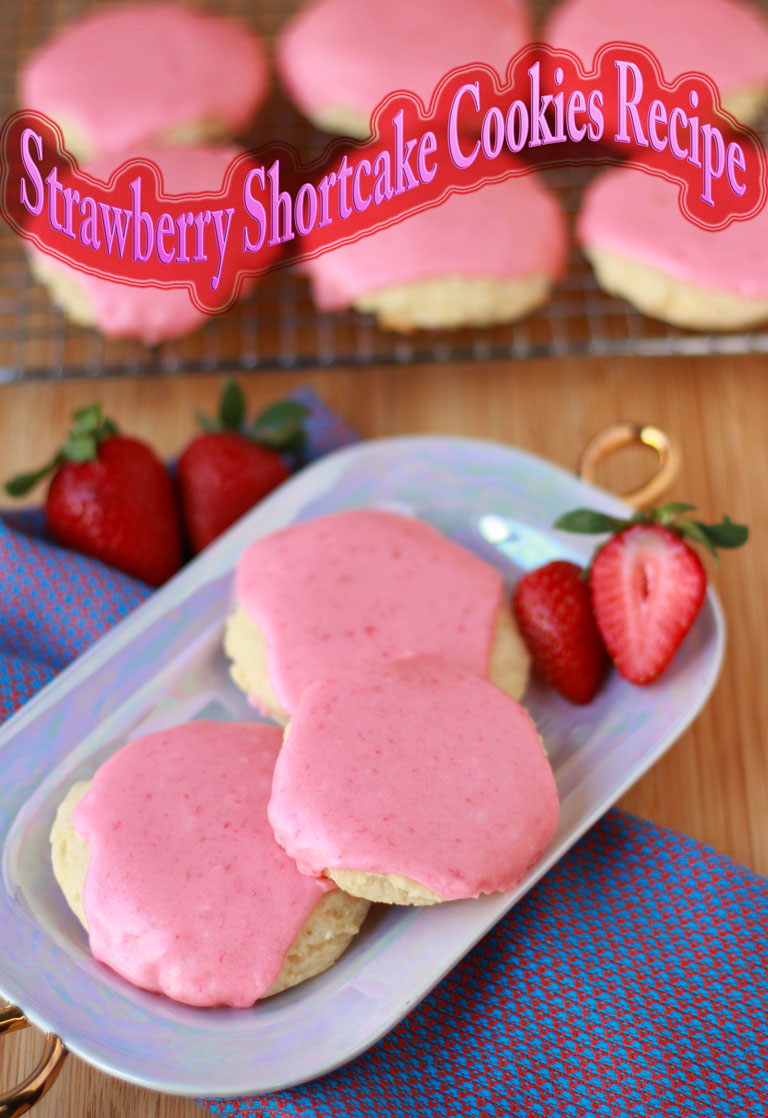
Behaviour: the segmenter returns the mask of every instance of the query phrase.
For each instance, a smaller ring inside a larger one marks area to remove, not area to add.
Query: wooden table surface
[[[720,569],[711,573],[724,605],[729,631],[725,668],[708,706],[670,752],[623,798],[622,807],[698,838],[762,874],[768,874],[768,626],[768,363],[763,356],[710,358],[541,360],[529,362],[382,368],[291,374],[262,374],[242,378],[253,410],[301,383],[309,384],[366,437],[421,432],[481,435],[514,444],[573,469],[587,437],[611,421],[627,419],[658,424],[680,440],[683,452],[683,471],[670,497],[696,503],[704,517],[718,519],[723,512],[750,525],[753,539],[743,551],[724,555]],[[0,387],[0,477],[43,462],[60,440],[72,408],[99,398],[126,431],[147,438],[165,455],[176,454],[193,430],[193,410],[214,410],[221,377],[198,377],[18,384]],[[176,1118],[200,1113],[193,1103],[124,1085],[70,1056],[56,1085],[34,1110],[37,1116]],[[38,1056],[41,1037],[28,1029],[0,1042],[0,1085],[15,1084]],[[601,480],[619,489],[637,480],[649,463],[630,452],[611,462]]]

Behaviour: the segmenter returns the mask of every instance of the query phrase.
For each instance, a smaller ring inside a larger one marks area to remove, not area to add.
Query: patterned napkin
[[[197,1100],[217,1115],[273,1118],[513,1118],[766,1118],[768,1114],[768,883],[693,841],[618,812],[610,812],[396,1029],[356,1061],[318,1081],[261,1099]],[[47,538],[41,511],[0,514],[0,718],[5,718],[151,592],[146,586],[95,561],[58,547]],[[311,392],[297,395],[309,407],[308,460],[356,438]]]
[[[321,1080],[261,1099],[200,1101],[218,1115],[245,1118],[534,1118],[766,1118],[768,1107],[768,883],[695,841],[613,810],[587,834],[403,1022],[363,1056]]]

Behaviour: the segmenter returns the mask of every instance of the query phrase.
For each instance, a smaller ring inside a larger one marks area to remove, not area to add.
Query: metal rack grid
[[[723,335],[693,334],[644,317],[624,302],[601,293],[586,261],[572,245],[567,273],[547,305],[518,323],[489,328],[417,333],[406,337],[380,329],[372,317],[353,312],[326,314],[315,309],[307,281],[292,269],[277,271],[260,282],[252,295],[227,314],[211,319],[193,335],[149,348],[133,340],[106,339],[96,331],[75,326],[53,306],[46,291],[30,277],[22,244],[0,221],[0,381],[106,374],[172,373],[214,370],[288,370],[320,365],[355,365],[589,354],[678,354],[768,352],[768,330]],[[52,31],[96,4],[82,0],[3,0],[0,32],[0,119],[13,109],[15,73],[20,61]],[[242,138],[247,147],[280,139],[314,158],[322,152],[330,137],[313,129],[286,101],[275,87],[251,134]],[[278,28],[301,0],[264,0],[254,9],[243,0],[208,0],[208,7],[244,18],[271,43]],[[587,166],[544,171],[572,221],[584,186],[594,172]],[[551,6],[551,0],[539,0],[537,10]]]

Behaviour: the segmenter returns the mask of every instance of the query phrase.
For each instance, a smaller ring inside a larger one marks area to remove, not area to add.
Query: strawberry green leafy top
[[[659,507],[639,511],[628,519],[617,518],[601,512],[584,508],[573,510],[559,517],[552,526],[556,529],[575,533],[594,534],[615,534],[635,524],[657,524],[667,528],[682,538],[686,538],[703,546],[717,562],[717,548],[734,549],[747,542],[749,531],[747,526],[735,523],[724,515],[719,523],[709,525],[685,515],[696,511],[696,506],[678,502],[669,502]]]

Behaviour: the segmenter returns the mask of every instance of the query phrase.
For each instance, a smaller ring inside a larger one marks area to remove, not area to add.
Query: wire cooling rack
[[[567,273],[547,305],[519,323],[489,328],[440,332],[420,332],[406,337],[379,329],[373,318],[352,312],[324,314],[315,309],[307,281],[293,270],[280,270],[260,281],[253,294],[225,315],[213,318],[190,336],[150,348],[136,341],[105,339],[97,332],[72,325],[53,305],[45,289],[31,279],[20,240],[0,220],[0,381],[107,374],[173,373],[214,370],[287,370],[316,366],[398,363],[589,354],[679,354],[768,352],[768,331],[720,335],[692,334],[642,316],[624,302],[602,294],[587,263],[572,246]],[[21,60],[53,30],[98,4],[75,0],[0,0],[0,121],[15,108],[15,74]],[[330,137],[313,130],[275,88],[251,135],[242,138],[247,147],[278,140],[291,143],[310,158],[321,154]],[[269,41],[301,0],[262,0],[256,5],[244,0],[208,0],[207,6],[245,19]],[[584,186],[593,172],[587,167],[578,166],[544,172],[572,221]],[[550,8],[552,0],[539,0],[538,9]]]

